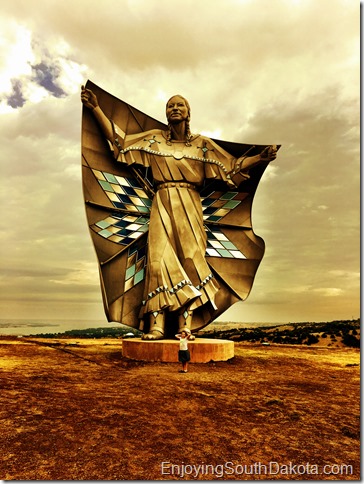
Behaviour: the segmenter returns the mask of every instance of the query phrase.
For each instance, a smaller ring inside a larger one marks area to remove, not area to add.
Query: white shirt
[[[180,350],[187,350],[188,348],[188,339],[187,337],[183,338],[180,335],[176,335],[177,339],[178,337],[180,341]]]

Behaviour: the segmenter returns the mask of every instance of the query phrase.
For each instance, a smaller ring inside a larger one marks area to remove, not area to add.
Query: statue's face
[[[179,96],[173,96],[168,102],[166,108],[166,112],[167,120],[171,123],[178,123],[187,119],[188,118],[189,110],[184,99]]]

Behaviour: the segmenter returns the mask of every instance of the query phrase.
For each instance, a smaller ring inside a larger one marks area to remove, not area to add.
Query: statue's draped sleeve
[[[205,162],[205,178],[224,181],[229,188],[237,188],[237,184],[232,180],[231,175],[234,171],[239,172],[239,183],[250,178],[249,173],[238,170],[239,160],[234,156],[233,156],[221,147],[214,141],[208,138],[204,137],[202,141],[207,154]]]

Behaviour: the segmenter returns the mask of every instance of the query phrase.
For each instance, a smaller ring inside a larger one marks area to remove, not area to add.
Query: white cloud
[[[199,133],[201,134],[208,137],[216,139],[220,139],[222,138],[222,134],[221,129],[217,129],[214,131],[209,131],[203,130]]]
[[[86,261],[81,260],[61,278],[55,279],[51,279],[50,282],[63,285],[77,285],[86,286],[84,285],[98,286],[97,271],[96,267],[94,262]]]
[[[87,69],[87,67],[71,60],[67,58],[59,58],[59,65],[61,72],[59,78],[59,85],[64,91],[68,93],[72,93],[79,92],[81,84],[83,84]]]
[[[340,296],[343,292],[344,291],[340,288],[332,287],[327,287],[325,288],[315,288],[314,291],[323,295],[327,297],[333,297]]]
[[[8,21],[4,18],[0,22],[2,33],[0,41],[0,46],[3,54],[0,58],[0,86],[1,94],[10,94],[12,91],[12,79],[17,79],[23,76],[29,76],[31,73],[31,64],[34,60],[34,56],[31,45],[31,31],[25,27],[16,23],[14,20]]]

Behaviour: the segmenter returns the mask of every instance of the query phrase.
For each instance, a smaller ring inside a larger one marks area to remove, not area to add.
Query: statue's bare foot
[[[153,330],[148,333],[143,335],[142,339],[145,340],[159,340],[164,338],[164,334],[159,331],[155,330]]]

